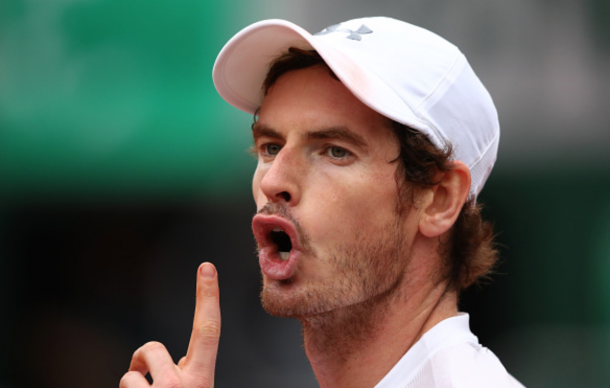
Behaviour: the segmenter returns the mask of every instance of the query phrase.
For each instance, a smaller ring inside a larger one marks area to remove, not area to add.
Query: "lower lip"
[[[285,280],[293,277],[297,269],[299,252],[295,249],[291,250],[288,260],[282,260],[278,252],[270,247],[261,249],[259,253],[259,263],[263,274],[269,278],[276,280]]]

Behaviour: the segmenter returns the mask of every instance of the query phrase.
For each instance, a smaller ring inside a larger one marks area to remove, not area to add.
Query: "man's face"
[[[410,245],[416,228],[417,211],[398,214],[398,190],[395,174],[397,164],[392,162],[399,155],[399,148],[387,119],[364,105],[324,68],[315,67],[288,73],[280,77],[266,95],[253,134],[258,157],[258,166],[253,178],[253,193],[259,213],[253,219],[253,228],[258,244],[263,280],[262,302],[268,312],[276,315],[299,318],[365,302],[390,293],[402,280],[408,262]]]

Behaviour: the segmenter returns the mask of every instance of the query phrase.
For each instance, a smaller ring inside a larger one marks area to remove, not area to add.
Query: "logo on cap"
[[[313,35],[324,35],[335,32],[348,32],[349,34],[346,38],[352,40],[359,41],[363,38],[361,35],[365,34],[369,34],[373,32],[370,28],[363,24],[355,31],[350,29],[344,28],[340,28],[340,24],[336,24],[327,27],[323,30]]]

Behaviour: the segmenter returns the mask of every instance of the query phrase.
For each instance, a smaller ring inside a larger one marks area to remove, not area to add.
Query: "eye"
[[[277,144],[271,143],[263,145],[263,152],[265,155],[272,156],[276,156],[279,152],[281,150],[281,146]]]
[[[331,157],[341,159],[341,158],[345,158],[351,155],[351,153],[347,150],[343,148],[339,147],[331,147],[328,149],[328,153]]]

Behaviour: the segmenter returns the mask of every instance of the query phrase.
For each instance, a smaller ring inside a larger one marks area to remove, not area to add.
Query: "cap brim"
[[[270,63],[290,47],[297,47],[305,49],[317,49],[310,41],[312,34],[292,23],[281,20],[265,20],[249,26],[238,33],[225,45],[216,60],[213,71],[213,78],[215,86],[220,95],[229,103],[239,109],[252,114],[260,107],[263,98],[261,88],[268,71]]]

